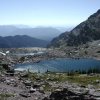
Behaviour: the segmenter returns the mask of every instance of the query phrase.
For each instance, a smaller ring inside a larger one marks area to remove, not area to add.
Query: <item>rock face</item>
[[[66,46],[71,46],[75,45],[73,46],[77,45],[75,46],[79,45],[84,44],[90,41],[99,40],[100,38],[100,8],[97,12],[92,15],[85,21],[81,23],[77,26],[71,31],[69,32],[70,33],[66,32],[62,34],[58,37],[52,40],[50,45],[48,46],[59,47],[63,45]]]

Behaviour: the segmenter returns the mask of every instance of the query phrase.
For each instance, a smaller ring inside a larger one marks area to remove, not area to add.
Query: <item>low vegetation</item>
[[[6,99],[13,96],[14,98],[14,94],[4,93],[0,93],[0,100],[8,100]]]
[[[100,87],[98,83],[100,80],[100,74],[94,73],[85,74],[81,74],[77,72],[69,73],[71,74],[67,73],[57,73],[53,72],[43,73],[37,74],[39,73],[33,73],[29,72],[29,77],[27,78],[30,78],[33,82],[37,80],[44,80],[46,82],[53,82],[51,83],[55,82],[58,83],[62,82],[60,83],[64,82],[77,83],[81,85],[86,87],[87,86],[90,84],[98,88],[99,87]],[[54,89],[53,87],[51,90],[51,86],[47,83],[44,87],[44,90],[47,91],[53,91]]]

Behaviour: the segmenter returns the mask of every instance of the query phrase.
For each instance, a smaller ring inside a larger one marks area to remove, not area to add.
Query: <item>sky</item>
[[[0,25],[17,25],[22,24],[22,25],[39,26],[74,26],[78,24],[87,19],[90,15],[94,13],[99,9],[100,9],[100,0],[0,0]]]

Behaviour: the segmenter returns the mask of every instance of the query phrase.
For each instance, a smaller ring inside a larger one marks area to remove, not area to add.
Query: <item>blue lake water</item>
[[[18,64],[15,66],[15,70],[27,70],[29,69],[30,71],[37,72],[46,72],[47,70],[53,72],[67,72],[72,70],[76,71],[74,70],[87,70],[91,68],[95,68],[95,67],[99,69],[100,69],[100,62],[99,60],[91,59],[74,59],[62,58],[58,58],[60,59],[56,59],[50,60],[41,61],[38,63],[30,63]]]

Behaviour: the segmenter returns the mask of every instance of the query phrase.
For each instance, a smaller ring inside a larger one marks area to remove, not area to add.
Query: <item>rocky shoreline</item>
[[[82,46],[78,47],[72,47],[62,48],[58,48],[52,49],[54,48],[48,49],[50,48],[46,49],[48,48],[14,48],[8,49],[10,48],[6,49],[0,49],[1,52],[5,53],[6,57],[1,54],[0,59],[2,61],[4,60],[5,61],[16,64],[17,63],[23,63],[30,62],[37,63],[41,61],[42,60],[54,59],[59,58],[69,58],[73,59],[88,58],[93,58],[99,60],[100,58],[100,54],[99,52],[100,48],[98,47],[99,48],[92,46],[87,47],[85,44],[84,46],[80,47]],[[38,53],[38,52],[44,52],[39,54]],[[10,52],[6,54],[5,52]],[[37,53],[35,56],[34,53]]]

